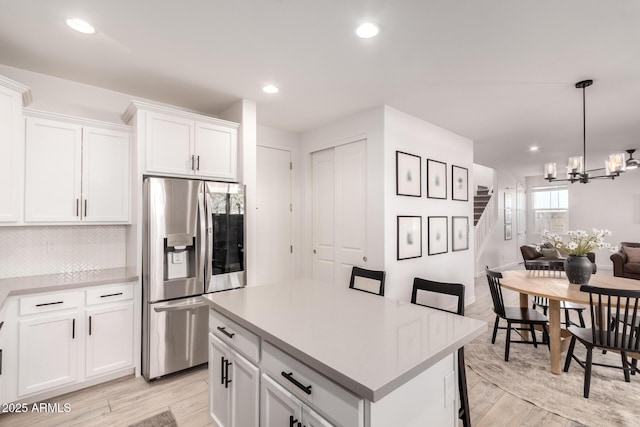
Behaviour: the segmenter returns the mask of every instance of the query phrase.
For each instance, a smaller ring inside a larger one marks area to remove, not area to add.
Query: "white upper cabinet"
[[[54,223],[64,222],[125,223],[129,221],[130,203],[130,134],[122,131],[36,117],[28,117],[26,127],[25,222]]]
[[[123,120],[135,126],[139,151],[145,160],[144,165],[140,165],[143,174],[198,177],[216,180],[237,181],[238,124],[223,120],[147,103],[135,101],[123,116]]]
[[[0,223],[18,222],[22,216],[22,204],[24,161],[24,137],[22,115],[23,99],[30,97],[29,88],[0,76]]]

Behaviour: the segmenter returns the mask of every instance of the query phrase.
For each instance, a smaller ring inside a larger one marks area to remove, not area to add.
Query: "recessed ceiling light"
[[[96,32],[94,27],[85,21],[81,19],[75,18],[70,18],[65,21],[67,25],[74,30],[84,34],[93,34]]]
[[[357,27],[356,33],[360,38],[364,38],[366,39],[374,37],[379,33],[380,27],[374,23],[368,22],[364,23]]]
[[[272,85],[267,85],[263,87],[263,91],[270,94],[274,94],[278,92],[279,90],[276,86]]]
[[[529,146],[529,151],[533,152],[537,152],[539,149],[539,147],[537,146],[531,146],[530,148]]]

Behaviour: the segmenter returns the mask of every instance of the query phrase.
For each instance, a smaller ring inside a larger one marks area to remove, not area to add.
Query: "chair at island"
[[[414,278],[411,300],[411,303],[428,307],[444,311],[448,311],[459,315],[464,316],[465,288],[463,284],[457,284],[436,282],[424,279]],[[459,374],[458,379],[460,402],[459,417],[463,422],[463,427],[471,427],[470,417],[464,356],[464,346],[458,350],[458,366]],[[449,310],[430,304],[424,303],[424,297],[420,297],[420,303],[418,297],[419,293],[431,300],[428,296],[430,293],[450,295],[456,297],[456,310]]]
[[[349,288],[382,296],[384,296],[385,272],[383,271],[379,271],[369,270],[354,266],[352,270],[350,281]]]
[[[493,310],[496,315],[492,338],[492,344],[495,344],[498,329],[502,329],[507,330],[505,348],[505,361],[509,360],[510,343],[515,343],[532,344],[537,348],[537,341],[535,333],[535,326],[541,327],[543,334],[543,343],[549,343],[548,331],[547,328],[548,318],[544,315],[532,308],[512,307],[505,307],[500,282],[502,275],[500,272],[491,271],[486,265],[485,270],[494,306]],[[511,341],[511,330],[522,331],[529,331],[531,334],[532,341],[525,340]],[[501,318],[507,321],[507,327],[499,327],[499,322]],[[516,327],[512,325],[520,325],[520,327]]]
[[[619,251],[611,255],[610,258],[613,263],[613,272],[614,276],[636,279],[640,279],[640,243],[624,242],[620,242]]]
[[[572,359],[577,361],[585,370],[583,396],[589,398],[592,365],[622,369],[624,373],[625,382],[630,382],[630,374],[640,373],[637,367],[637,358],[640,351],[640,336],[637,327],[632,326],[640,315],[638,306],[640,299],[640,291],[593,287],[593,286],[584,285],[580,287],[580,291],[589,293],[592,326],[588,328],[571,327],[568,329],[572,336],[564,367],[564,372],[568,372]],[[593,348],[620,353],[622,361],[621,366],[597,363],[593,362]],[[577,339],[587,348],[586,360],[580,360],[573,354]],[[609,321],[605,321],[604,316],[610,316]],[[627,357],[633,358],[630,362]]]

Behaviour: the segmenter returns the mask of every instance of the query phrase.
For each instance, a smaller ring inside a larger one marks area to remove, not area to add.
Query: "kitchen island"
[[[214,422],[221,426],[245,425],[305,427],[335,425],[364,427],[436,425],[457,425],[456,374],[455,352],[487,329],[484,322],[351,289],[332,286],[308,279],[298,279],[278,284],[240,289],[202,296],[210,308],[209,336],[210,410]]]

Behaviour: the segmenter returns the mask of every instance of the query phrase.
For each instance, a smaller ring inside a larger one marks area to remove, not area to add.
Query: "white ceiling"
[[[534,1],[492,0],[186,0],[178,1],[144,0],[0,0],[0,63],[81,82],[209,113],[218,113],[242,97],[257,101],[260,124],[300,133],[349,114],[382,104],[386,104],[476,141],[476,163],[540,174],[544,161],[565,162],[566,156],[582,152],[582,97],[574,82],[591,77],[595,82],[587,91],[587,142],[590,167],[601,167],[605,152],[640,147],[640,3],[636,0],[538,0]],[[84,18],[97,28],[96,36],[81,35],[66,28],[64,20],[71,16]],[[370,19],[382,27],[379,37],[365,41],[354,36],[355,25]],[[260,90],[268,82],[280,87],[278,95],[267,95]],[[528,153],[527,146],[540,145],[539,153]]]

